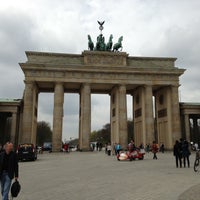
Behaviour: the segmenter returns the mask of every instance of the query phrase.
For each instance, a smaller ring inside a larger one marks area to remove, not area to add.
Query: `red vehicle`
[[[118,161],[126,160],[130,160],[131,161],[136,159],[143,160],[144,158],[145,152],[144,150],[136,149],[132,152],[126,151],[123,152],[122,150],[117,156]]]

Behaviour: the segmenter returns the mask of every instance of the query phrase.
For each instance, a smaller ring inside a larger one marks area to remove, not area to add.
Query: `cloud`
[[[113,34],[113,38],[114,44],[122,34],[123,36],[123,51],[125,51],[131,56],[177,57],[176,66],[180,68],[185,68],[186,72],[180,77],[180,87],[181,101],[199,101],[200,97],[199,74],[200,24],[200,12],[199,14],[200,1],[194,0],[179,0],[175,1],[171,0],[166,1],[146,0],[142,1],[136,0],[117,1],[113,0],[88,0],[84,1],[80,0],[70,1],[62,0],[58,1],[38,0],[33,1],[29,0],[19,0],[14,3],[10,1],[1,2],[0,13],[0,22],[1,26],[0,33],[0,85],[1,97],[16,98],[22,98],[24,87],[24,75],[18,64],[20,62],[26,62],[25,51],[29,50],[38,51],[73,53],[81,54],[83,50],[87,49],[87,35],[90,34],[94,43],[99,32],[97,20],[105,21],[103,33],[107,42],[110,34]],[[66,94],[64,108],[65,113],[63,134],[77,135],[78,130],[79,100],[79,95],[70,95]],[[109,96],[99,95],[92,95],[92,129],[98,129],[109,121]],[[39,101],[39,119],[44,119],[52,124],[53,102],[53,94],[40,94]],[[132,115],[132,98],[128,95],[128,117]]]

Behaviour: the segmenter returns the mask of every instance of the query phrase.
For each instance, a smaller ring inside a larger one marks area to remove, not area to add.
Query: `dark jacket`
[[[190,155],[191,154],[189,150],[189,145],[187,141],[185,141],[182,146],[182,151],[183,157],[186,157]]]
[[[180,156],[182,156],[182,152],[180,143],[177,142],[174,146],[173,150],[174,156],[182,157]]]
[[[18,159],[16,153],[12,152],[10,152],[9,162],[8,171],[8,175],[10,179],[12,179],[15,177],[13,176],[18,177]],[[2,175],[3,169],[2,170],[4,158],[5,152],[1,152],[3,153],[0,153],[0,175]]]

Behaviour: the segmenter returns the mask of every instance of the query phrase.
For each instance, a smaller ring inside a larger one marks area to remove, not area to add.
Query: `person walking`
[[[183,162],[185,168],[186,166],[186,159],[187,161],[188,169],[190,166],[190,162],[189,157],[191,154],[189,149],[189,145],[188,141],[185,140],[183,143],[182,148]]]
[[[153,155],[154,153],[153,159],[157,159],[156,160],[158,159],[156,153],[157,155],[158,150],[158,146],[155,141],[153,141],[152,150]]]
[[[132,139],[128,145],[127,150],[128,148],[129,153],[131,153],[136,149],[135,145],[134,140],[133,141]]]
[[[1,188],[2,200],[8,200],[8,197],[11,185],[12,180],[15,176],[15,180],[19,179],[18,178],[18,159],[16,153],[13,152],[13,144],[9,142],[8,141],[5,145],[5,151],[0,154],[0,176]]]
[[[182,167],[182,159],[181,146],[181,142],[180,144],[178,140],[177,139],[174,145],[173,151],[175,158],[176,162],[176,166],[178,169],[178,161],[181,169]]]
[[[164,153],[165,149],[164,143],[163,142],[160,146],[160,152]]]
[[[121,150],[121,146],[118,142],[115,148],[116,148],[116,154],[117,156],[120,152]]]
[[[108,143],[107,148],[107,153],[109,157],[111,154],[112,148],[110,143]]]

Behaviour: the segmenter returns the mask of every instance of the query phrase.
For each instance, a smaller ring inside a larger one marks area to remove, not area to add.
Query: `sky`
[[[96,20],[105,21],[103,33],[107,42],[110,34],[113,34],[113,42],[117,41],[120,36],[123,36],[123,51],[128,53],[131,56],[158,57],[177,57],[176,67],[186,69],[185,73],[180,77],[179,98],[181,102],[200,102],[200,83],[199,85],[200,74],[199,70],[200,64],[200,1],[197,0],[131,0],[52,0],[0,0],[0,89],[0,98],[22,98],[24,89],[24,75],[18,63],[26,61],[25,51],[31,51],[50,52],[79,54],[88,49],[88,44],[87,35],[90,34],[94,42],[99,33],[99,26]],[[63,136],[63,140],[73,139],[78,137],[79,94],[65,94],[64,105]],[[92,95],[92,130],[100,130],[104,124],[109,123],[110,115],[110,101],[108,95]],[[48,121],[52,127],[53,115],[53,94],[48,94],[40,93],[39,98],[39,108],[38,121]],[[132,118],[132,99],[127,95],[128,118]]]

